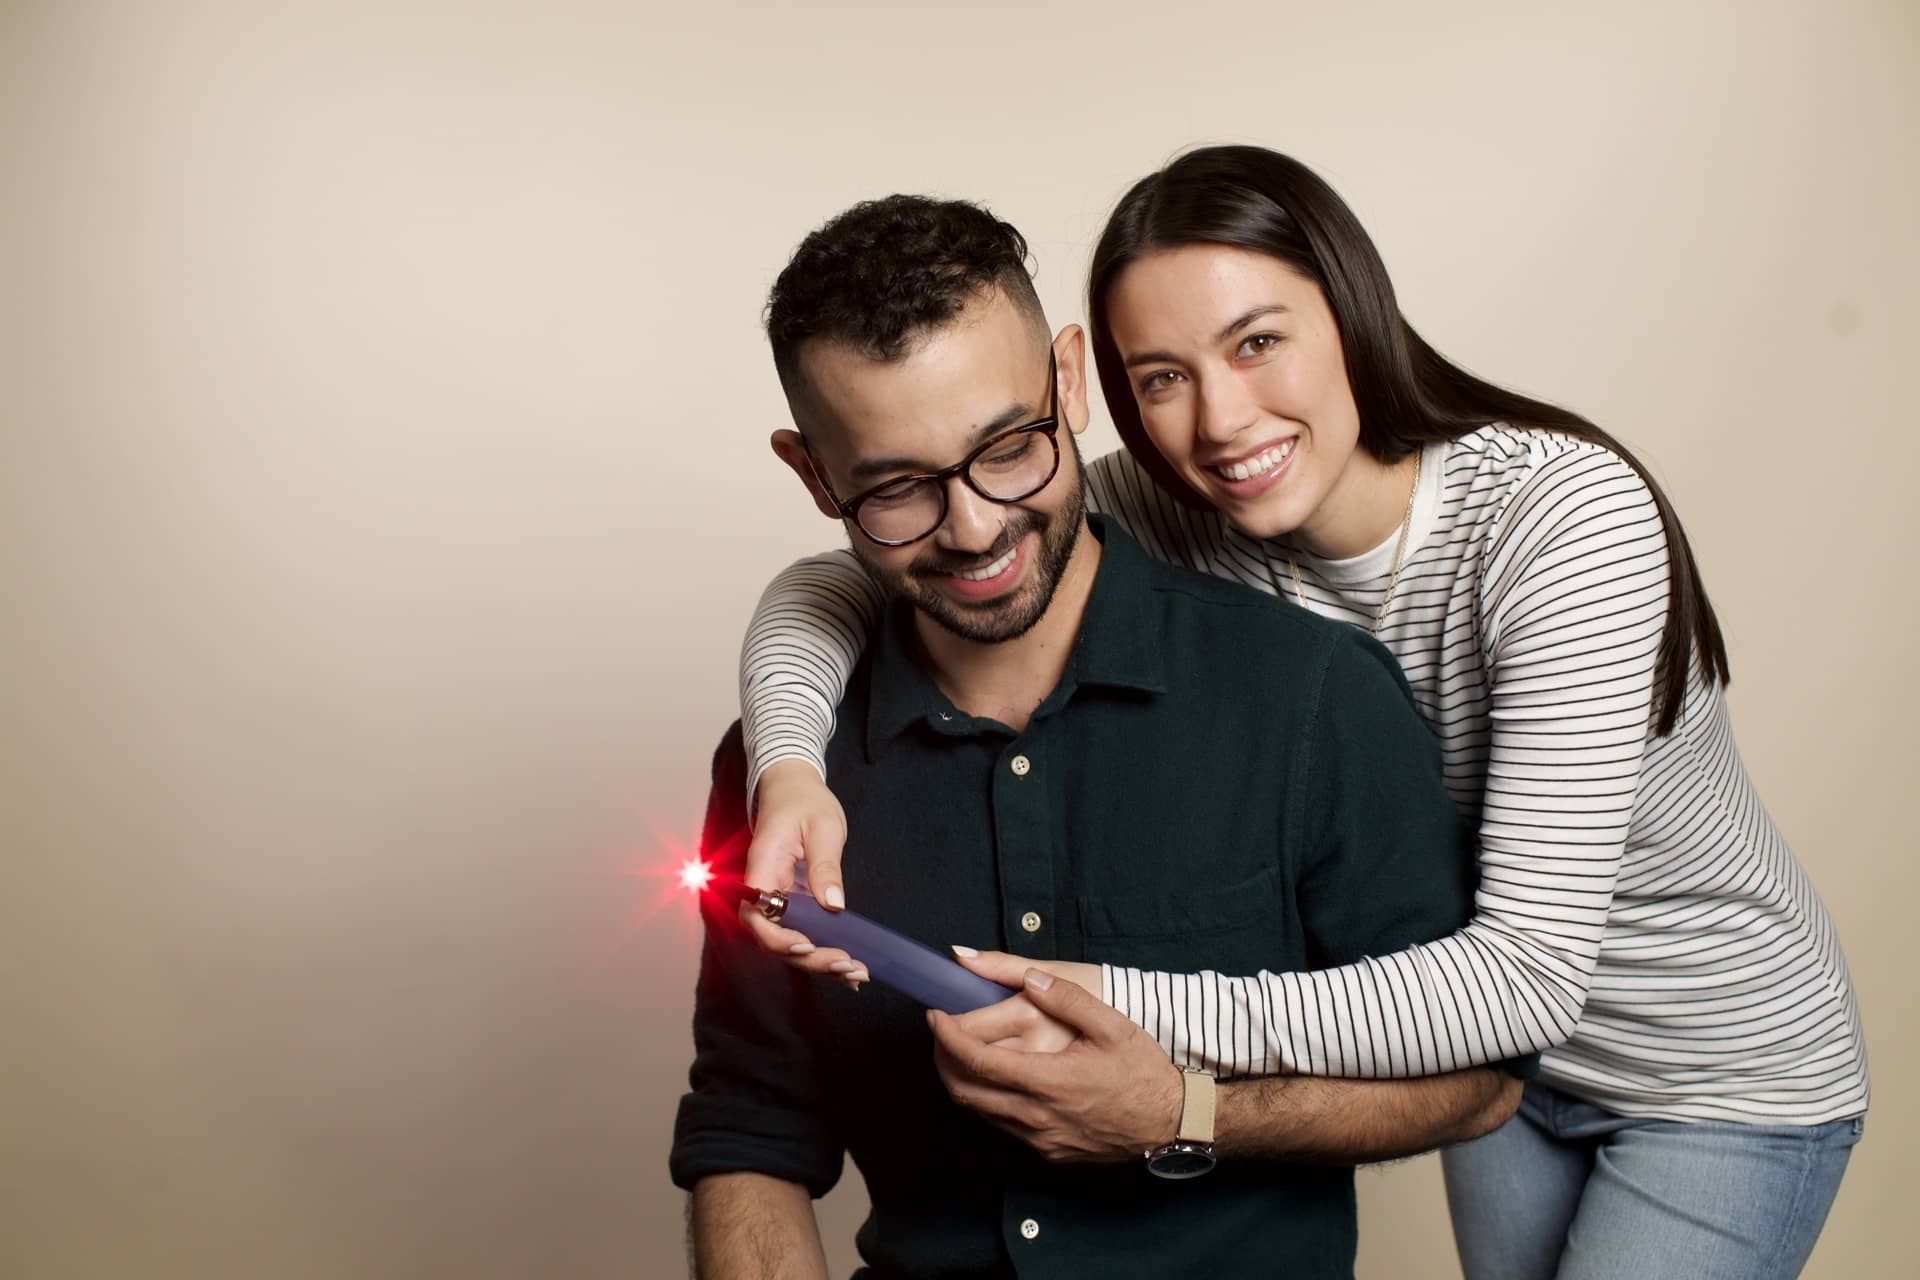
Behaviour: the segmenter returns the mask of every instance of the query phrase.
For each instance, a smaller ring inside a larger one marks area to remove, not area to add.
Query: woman
[[[1868,1106],[1864,1044],[1845,963],[1826,913],[1756,797],[1734,748],[1720,691],[1728,676],[1724,644],[1678,521],[1656,483],[1620,444],[1577,415],[1485,383],[1441,358],[1402,319],[1377,251],[1340,197],[1297,161],[1256,147],[1195,150],[1137,184],[1119,203],[1093,256],[1089,326],[1104,394],[1127,449],[1089,466],[1089,498],[1157,556],[1257,587],[1371,631],[1396,654],[1441,745],[1454,799],[1477,826],[1482,881],[1472,921],[1457,934],[1395,955],[1318,973],[1157,975],[1107,968],[1098,978],[1104,997],[1179,1054],[1230,1073],[1277,1061],[1284,1071],[1407,1076],[1543,1053],[1519,1115],[1497,1132],[1444,1155],[1455,1234],[1469,1276],[1797,1275],[1822,1226]],[[742,659],[749,736],[757,771],[796,753],[816,761],[875,600],[852,559],[829,556],[794,567],[768,591]],[[759,787],[761,827],[832,846],[833,804],[808,766],[783,763]],[[1184,1016],[1186,1008],[1234,1007],[1267,1041],[1230,1047]]]

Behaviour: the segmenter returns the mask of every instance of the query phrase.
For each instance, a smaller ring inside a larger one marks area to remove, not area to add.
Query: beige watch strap
[[[1211,1145],[1215,1140],[1215,1119],[1216,1081],[1212,1075],[1182,1067],[1184,1102],[1176,1137],[1178,1141]]]

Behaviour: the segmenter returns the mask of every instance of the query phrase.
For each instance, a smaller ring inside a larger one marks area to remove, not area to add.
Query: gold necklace
[[[1377,634],[1391,602],[1400,575],[1415,502],[1418,493],[1422,462],[1420,455],[1416,453],[1416,469],[1399,532],[1390,578],[1369,630],[1370,634]],[[1308,607],[1294,554],[1288,549],[1287,560],[1296,600],[1303,607]],[[1277,593],[1280,587],[1276,581],[1275,586]]]

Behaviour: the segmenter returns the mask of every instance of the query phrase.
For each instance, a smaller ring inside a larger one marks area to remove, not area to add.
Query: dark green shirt
[[[1468,836],[1442,783],[1438,751],[1389,652],[1359,631],[1235,585],[1153,562],[1117,527],[1094,517],[1104,552],[1066,673],[1021,733],[959,712],[916,664],[910,612],[896,605],[848,688],[828,754],[829,782],[847,811],[846,877],[850,906],[922,941],[1165,970],[1251,972],[1333,966],[1448,934],[1467,920],[1475,875]],[[1356,1247],[1352,1170],[1233,1159],[1189,1183],[1158,1180],[1141,1163],[1051,1166],[947,1097],[934,1069],[923,1011],[889,989],[808,982],[758,950],[726,910],[711,911],[694,1021],[697,1054],[677,1124],[671,1171],[683,1188],[710,1174],[753,1169],[826,1192],[849,1152],[864,1175],[873,1209],[856,1238],[870,1276],[1350,1276]],[[745,847],[744,767],[736,725],[718,753],[705,847],[721,868],[738,871]]]

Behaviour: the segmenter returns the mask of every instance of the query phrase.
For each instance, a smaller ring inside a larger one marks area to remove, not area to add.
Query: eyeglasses
[[[905,546],[933,534],[945,520],[948,509],[948,481],[957,475],[978,495],[997,504],[1010,504],[1031,496],[1048,485],[1058,470],[1057,360],[1050,350],[1047,416],[989,438],[957,463],[938,472],[895,477],[842,502],[833,492],[809,446],[809,462],[822,488],[841,516],[852,521],[869,540],[886,547]]]

